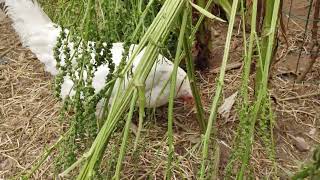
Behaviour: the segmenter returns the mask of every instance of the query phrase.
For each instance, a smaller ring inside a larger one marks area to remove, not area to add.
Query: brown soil
[[[45,147],[49,147],[60,135],[60,127],[57,118],[60,103],[56,100],[52,94],[51,80],[51,76],[44,72],[43,66],[27,48],[22,48],[17,36],[11,26],[11,22],[6,18],[2,19],[2,14],[0,14],[0,46],[0,178],[12,177],[18,173],[28,169],[30,166],[45,149]],[[37,173],[36,177],[41,177],[49,174],[45,170],[47,166]],[[47,165],[53,162],[48,162]]]

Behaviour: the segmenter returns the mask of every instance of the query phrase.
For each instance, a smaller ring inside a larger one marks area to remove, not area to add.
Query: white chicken
[[[26,0],[4,0],[7,15],[12,19],[14,29],[18,34],[23,45],[24,46],[29,48],[45,66],[45,70],[53,75],[57,75],[56,62],[53,53],[55,47],[61,30],[59,26],[53,23],[43,11],[36,1]],[[146,107],[149,108],[157,107],[167,104],[170,90],[170,86],[167,82],[169,79],[173,70],[173,63],[161,55],[159,55],[156,62],[146,80],[145,85]],[[176,87],[177,90],[175,98],[180,98],[188,103],[193,100],[191,88],[186,72],[182,69],[178,68]],[[100,65],[94,74],[93,81],[93,87],[96,93],[100,91],[105,85],[105,79],[109,72],[107,65]],[[112,59],[116,66],[120,63],[124,49],[123,43],[114,43],[112,49],[111,47]],[[74,82],[67,76],[65,75],[61,90],[61,96],[63,100],[70,92],[72,96]],[[144,50],[143,49],[134,60],[133,65],[133,73],[143,54]],[[135,45],[131,45],[129,49],[133,49]],[[71,51],[75,51],[72,46],[71,44]],[[87,44],[93,43],[92,41]]]

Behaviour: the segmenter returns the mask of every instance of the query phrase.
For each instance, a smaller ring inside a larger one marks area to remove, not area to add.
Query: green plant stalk
[[[171,80],[170,85],[169,103],[168,108],[168,144],[169,148],[167,165],[166,174],[166,179],[171,179],[172,173],[172,164],[174,151],[173,136],[173,115],[174,98],[176,95],[176,87],[177,71],[180,63],[179,58],[182,51],[183,41],[183,39],[185,35],[188,13],[187,9],[184,9],[184,11],[182,17],[182,22],[180,30],[176,53],[174,63],[174,67],[170,80]]]
[[[87,5],[86,10],[81,27],[81,28],[83,31],[83,33],[82,34],[84,39],[85,45],[89,38],[89,32],[91,13],[92,15],[91,7],[94,2],[92,1],[94,0],[88,0],[88,4]],[[80,71],[80,75],[79,79],[75,81],[76,86],[76,89],[83,84],[83,72],[85,67],[85,63],[84,62],[86,57],[84,55],[81,59],[80,64],[81,66]],[[75,98],[76,102],[76,103],[81,101],[81,95],[79,90],[76,90]],[[76,114],[76,121],[78,121],[77,118],[81,119],[81,117],[78,117],[82,115],[78,108],[77,107]]]
[[[81,17],[83,16],[78,16],[76,20],[71,22],[68,23],[70,24],[67,24],[65,23],[66,26],[64,27],[68,28],[74,26],[80,21],[81,21]],[[78,7],[79,9],[79,14],[82,14],[84,12],[85,8],[83,3],[82,2],[82,6]],[[68,15],[66,15],[62,14],[61,16],[60,14],[60,18],[68,17]],[[72,7],[76,6],[74,4],[75,0],[73,0],[73,4],[70,6]],[[66,12],[69,10],[65,9],[65,13]],[[70,21],[69,18],[68,21]]]
[[[135,87],[135,83],[144,82],[152,67],[154,63],[157,56],[158,50],[157,46],[150,42],[147,46],[144,54],[136,69],[133,79],[129,83],[127,89],[124,91],[123,96],[116,100],[120,103],[114,103],[111,105],[111,109],[106,121],[102,128],[98,134],[89,151],[91,153],[87,160],[80,171],[80,173],[76,179],[88,179],[92,178],[93,172],[95,167],[100,163],[96,162],[101,158],[106,147],[109,141],[111,135],[118,121],[126,110],[128,105],[132,98]],[[124,74],[129,71],[134,58],[141,51],[142,47],[144,47],[148,40],[152,39],[155,42],[163,40],[162,37],[167,35],[174,20],[179,14],[185,2],[184,0],[167,0],[164,4],[159,13],[150,26],[141,41],[138,47],[134,51],[132,55],[129,59],[128,63],[122,72]]]
[[[142,11],[142,6],[144,2],[143,0],[139,0],[139,6],[138,7],[139,15],[141,15]]]
[[[92,153],[89,151],[80,158],[71,166],[61,173],[60,172],[59,177],[64,177],[68,174],[78,165],[88,158],[88,156]],[[71,131],[72,127],[68,128],[70,129],[60,138],[65,138]],[[108,82],[105,86],[113,86],[114,84],[114,80],[112,80]],[[89,102],[92,100],[90,99],[88,102]],[[73,125],[74,127],[74,124]]]
[[[127,118],[124,130],[124,132],[120,149],[120,153],[119,154],[117,163],[116,168],[115,174],[113,178],[114,179],[116,180],[120,180],[120,176],[121,172],[122,164],[126,150],[126,147],[128,142],[130,126],[132,121],[132,117],[135,107],[135,106],[137,99],[137,91],[135,91],[133,95],[133,97],[131,101],[130,108]]]
[[[71,131],[68,131],[58,139],[56,143],[53,144],[50,148],[46,150],[46,152],[43,156],[38,162],[35,166],[33,166],[29,173],[27,175],[23,176],[22,175],[22,179],[30,179],[30,178],[35,172],[35,171],[39,169],[39,168],[50,155],[57,146],[60,145],[60,144],[69,133]]]
[[[195,38],[195,35],[198,30],[200,26],[202,21],[203,21],[205,17],[202,13],[196,24],[192,30],[190,35],[188,39],[188,44],[194,43],[193,42]],[[179,57],[179,63],[177,64],[181,64],[180,63],[185,56],[186,55],[185,50],[183,50]],[[208,0],[206,5],[204,9],[207,10],[210,6],[213,0]],[[203,105],[199,103],[197,104],[201,106],[201,109],[203,109],[202,106]],[[167,81],[165,86],[169,83],[170,79]],[[165,88],[164,86],[162,90],[161,89],[161,94],[162,92]],[[202,123],[200,123],[199,122],[200,128]],[[201,130],[204,134],[204,130],[205,129]],[[204,124],[206,125],[206,123],[204,120]],[[189,74],[193,74],[195,73],[191,73]],[[198,121],[200,122],[199,118]],[[199,96],[198,96],[199,98],[201,97]],[[194,93],[193,95],[195,96]],[[200,100],[199,102],[201,102]]]
[[[264,69],[261,83],[259,89],[257,100],[254,106],[253,112],[251,116],[252,117],[251,119],[252,123],[250,129],[250,140],[250,144],[246,147],[250,147],[253,143],[254,139],[254,130],[255,124],[258,118],[259,112],[263,99],[267,97],[267,88],[269,69],[269,65],[270,65],[273,53],[273,48],[276,30],[277,24],[280,1],[281,0],[275,0],[274,3],[272,18],[271,22],[270,31],[268,34],[268,43],[266,57],[264,63]],[[250,157],[250,154],[251,148],[247,148],[246,151],[244,158],[242,160],[242,164],[241,169],[238,175],[237,179],[243,179],[244,173]]]
[[[214,0],[214,3],[220,5],[226,13],[228,19],[230,19],[231,12],[232,6],[231,8],[231,4],[229,0]]]
[[[205,0],[197,0],[197,5],[203,8],[205,5]]]
[[[150,0],[147,5],[145,9],[141,15],[139,21],[135,30],[132,34],[131,39],[132,40],[133,40],[135,36],[136,36],[139,31],[141,26],[143,25],[144,19],[146,16],[151,7],[152,3],[153,5],[154,0]]]
[[[138,128],[136,136],[134,143],[133,153],[135,153],[137,149],[139,141],[141,134],[143,123],[144,116],[145,114],[144,110],[145,106],[145,84],[144,82],[141,84],[137,85],[137,87],[139,94],[139,121]]]
[[[245,58],[243,59],[246,59],[248,55],[247,50],[247,45],[246,30],[246,22],[245,24],[246,20],[245,13],[244,0],[241,0],[240,4],[241,6],[240,11],[241,9],[241,18],[242,24],[241,22],[243,34],[243,40],[244,56]]]
[[[197,111],[197,119],[201,129],[202,134],[203,133],[207,126],[206,127],[206,123],[204,119],[205,118],[205,114],[203,108],[200,94],[196,84],[195,77],[194,63],[193,63],[190,45],[189,41],[187,36],[184,36],[183,41],[184,52],[186,52],[186,60],[187,74],[190,83],[193,96],[195,99],[195,103]]]
[[[90,156],[91,156],[91,151],[90,151],[84,155],[83,158],[81,158],[78,164],[81,164],[79,163],[85,160]],[[76,162],[75,164],[77,164]],[[203,16],[202,15],[202,17],[203,17]],[[194,28],[194,30],[195,30],[195,29]],[[181,60],[181,59],[180,58],[180,60]],[[77,162],[78,162],[78,161],[77,160]],[[75,166],[74,165],[74,167],[75,167]],[[72,167],[72,169],[73,169],[73,168]]]
[[[217,140],[213,146],[217,148],[213,151],[213,155],[210,159],[212,166],[212,167],[208,169],[209,173],[208,177],[206,178],[209,179],[217,179],[217,178],[219,174],[220,159],[220,155],[221,151],[219,145],[216,143],[218,143]]]
[[[156,26],[155,23],[159,23],[162,19],[160,18],[163,18],[159,16],[159,14],[164,15],[164,10],[165,5],[163,5],[155,19],[154,18],[153,22],[148,29],[146,33],[145,33],[138,46],[133,52],[127,63],[126,67],[124,68],[120,74],[120,76],[125,76],[126,73],[130,72],[130,70],[132,66],[134,59],[133,57],[136,57],[138,54],[140,52],[150,39],[149,38],[154,34],[152,34],[155,30]],[[167,1],[169,2],[171,0],[166,0],[167,3]],[[140,60],[140,64],[144,64],[141,62]]]
[[[205,22],[202,22],[199,28],[199,32],[198,30],[199,35],[199,39],[201,44],[205,44],[206,43],[205,34],[206,33]],[[197,5],[201,7],[204,7],[205,5],[205,0],[197,0]]]
[[[195,73],[194,66],[191,53],[191,49],[189,46],[188,40],[187,37],[184,37],[184,48],[187,56],[186,57],[187,74],[188,76],[191,87],[192,93],[195,100],[196,110],[197,108],[197,114],[196,114],[199,125],[200,125],[201,131],[203,133],[207,126],[205,119],[204,120],[205,116],[203,108],[200,94],[196,84],[195,77]]]
[[[190,49],[189,44],[193,44],[195,37],[195,35],[199,28],[201,24],[205,17],[202,13],[196,24],[192,30],[190,36],[186,39],[188,40],[184,40],[184,49],[179,58],[179,62],[187,55],[187,71],[191,86],[193,95],[195,97],[197,112],[197,118],[199,125],[201,129],[201,133],[204,133],[206,128],[206,123],[204,119],[204,112],[200,96],[195,83],[195,82],[191,80],[194,79],[194,74],[192,56],[190,52]],[[207,10],[210,6],[213,0],[208,0],[208,1],[204,9]],[[185,41],[187,41],[186,45],[185,42]],[[185,49],[186,48],[188,48],[188,50]],[[191,63],[190,61],[191,59]]]
[[[191,33],[188,39],[188,43],[191,44],[195,43],[194,42],[195,37],[196,33],[197,32],[205,17],[204,13],[203,15],[202,13],[196,24],[192,29]],[[209,7],[213,0],[208,0],[208,1],[204,9],[207,10],[208,10]],[[185,56],[186,55],[185,51],[182,51],[181,55],[180,55],[179,60],[181,63],[181,61]]]
[[[204,179],[205,175],[206,163],[208,156],[209,144],[212,128],[215,133],[215,127],[214,129],[213,125],[215,122],[217,114],[217,110],[219,103],[220,97],[222,93],[224,83],[224,79],[226,68],[227,63],[229,56],[230,46],[232,35],[235,18],[236,12],[237,10],[238,0],[234,0],[232,6],[231,14],[229,23],[228,27],[228,31],[224,52],[223,60],[221,66],[219,78],[217,85],[216,91],[212,104],[210,112],[211,112],[209,117],[208,124],[204,138],[204,140],[202,152],[202,157],[200,175],[200,179]]]
[[[193,43],[195,36],[196,33],[199,29],[205,17],[205,15],[203,14],[201,14],[199,19],[198,20],[196,24],[192,30],[191,35],[190,35],[188,40],[190,41],[187,43]],[[208,10],[210,6],[213,1],[214,0],[208,0],[206,5],[204,9],[207,10]],[[186,53],[181,53],[184,54]]]
[[[82,57],[81,61],[79,62],[81,66],[80,72],[80,76],[78,80],[75,80],[74,79],[76,90],[79,85],[80,87],[83,82],[83,72],[84,66],[83,59],[86,57]],[[85,23],[88,16],[89,18],[90,16],[90,11],[87,11],[84,17],[82,27],[84,29],[88,32],[88,23]],[[76,102],[79,102],[80,100],[80,92],[78,91],[76,91],[75,98]],[[78,121],[79,110],[77,108],[76,113],[76,121]],[[67,41],[69,40],[70,32],[67,35]],[[76,52],[74,52],[71,58],[71,59],[75,56]],[[84,31],[83,35],[88,34]],[[74,2],[75,1],[72,1],[72,6]],[[87,10],[89,9],[87,6]],[[90,5],[90,2],[89,3]]]
[[[116,13],[119,9],[119,1],[121,0],[116,0],[116,4],[115,7]]]
[[[197,112],[197,118],[199,125],[201,129],[201,133],[204,133],[206,128],[206,123],[204,119],[204,112],[200,96],[198,92],[197,87],[194,81],[190,80],[193,78],[194,80],[194,73],[192,61],[192,56],[190,52],[189,44],[193,44],[195,37],[195,35],[199,28],[205,16],[202,13],[196,24],[192,30],[190,35],[187,39],[187,46],[183,46],[189,49],[187,50],[184,49],[181,54],[179,58],[179,63],[185,56],[187,51],[187,62],[187,68],[189,68],[187,71],[191,86],[193,95],[196,99],[195,98],[196,104]],[[208,0],[208,1],[204,9],[207,10],[210,6],[213,0]],[[190,61],[191,59],[191,63]]]
[[[123,91],[122,93],[125,84],[125,80],[123,80],[127,77],[120,76],[117,80],[116,84],[117,82],[118,84],[118,88],[116,92],[117,92],[114,98],[113,99],[111,104],[112,104],[109,111],[111,112],[115,112],[114,108],[119,107],[117,106],[121,106],[121,102],[117,100],[120,98],[121,98]],[[108,119],[108,116],[107,117]]]
[[[250,145],[250,139],[248,134],[250,134],[250,133],[248,129],[251,129],[247,127],[251,127],[250,116],[252,112],[252,108],[251,108],[249,103],[244,103],[239,105],[239,113],[240,123],[238,129],[237,135],[234,139],[232,145],[237,148],[233,148],[233,151],[230,157],[231,157],[227,166],[225,169],[228,176],[230,176],[231,166],[238,160],[243,158],[245,151],[246,145]],[[261,61],[262,63],[261,57],[262,59],[261,52],[259,43],[259,39],[257,35],[254,31],[250,31],[254,35],[253,39],[254,39],[257,46],[258,57],[258,62],[262,64]],[[244,93],[242,92],[247,92],[247,86],[243,86],[244,83],[247,83],[243,77],[242,82],[242,86],[241,88],[246,91],[241,91],[243,95]],[[257,7],[257,4],[254,6],[252,7]],[[242,99],[244,99],[244,96],[242,96]],[[244,73],[247,72],[246,70]],[[246,68],[245,66],[244,69]]]
[[[88,9],[87,7],[87,9],[88,10],[85,12],[89,12],[85,14],[85,18],[83,18],[84,20],[82,21],[86,22],[88,19],[92,19],[90,18],[88,18],[86,17],[90,15],[89,11],[90,12]],[[71,6],[77,1],[73,0],[72,0]],[[83,5],[85,3],[80,4],[82,5],[81,7],[83,8]],[[89,7],[91,6],[87,4],[89,6],[86,6]],[[88,23],[84,23],[82,24],[86,24]],[[85,20],[86,18],[87,20]],[[70,5],[70,4],[69,3],[69,5]],[[92,5],[92,4],[91,3],[91,5]],[[79,17],[80,17],[80,16],[79,15]],[[81,78],[80,77],[80,79],[81,79]]]
[[[89,28],[90,26],[89,25],[91,17],[91,9],[93,5],[91,4],[94,4],[94,0],[88,0],[88,2],[84,17],[81,27],[81,29],[82,29],[84,33],[83,36],[85,41],[87,41],[90,39],[88,38]]]
[[[100,14],[102,20],[102,24],[105,24],[106,20],[105,15],[104,15],[102,6],[103,2],[102,1],[104,0],[98,0],[97,5],[98,3],[97,7],[98,5],[98,11]]]
[[[271,143],[271,149],[272,147],[270,154],[271,152],[270,156],[271,156],[270,158],[273,162],[274,174],[278,174],[277,166],[277,162],[275,160],[276,155],[275,148],[276,144],[275,146],[274,135],[274,130],[275,120],[274,116],[275,117],[272,110],[272,103],[271,103],[272,101],[270,95],[269,98],[268,103],[269,109],[270,123],[270,127]]]
[[[44,156],[39,162],[37,165],[33,166],[32,170],[31,171],[26,177],[29,178],[35,171],[39,169],[39,168],[50,154],[52,153],[54,148],[56,148],[65,137],[68,136],[71,131],[70,132],[71,127],[70,126],[69,130],[62,135],[61,136],[58,141],[47,150]],[[75,56],[77,52],[74,52],[71,57],[70,60],[72,60]],[[78,47],[81,42],[82,41],[80,41],[76,43],[76,47]],[[67,35],[67,41],[69,40],[70,34],[69,32]],[[108,83],[105,85],[108,86],[114,81],[112,81]],[[82,76],[81,77],[82,79]]]
[[[98,134],[89,151],[86,155],[86,161],[82,168],[78,177],[76,178],[81,179],[88,179],[92,178],[93,171],[96,165],[97,165],[97,161],[101,158],[112,133],[118,121],[122,116],[123,112],[128,109],[126,108],[128,107],[124,106],[130,102],[133,95],[134,90],[134,86],[131,82],[129,89],[130,91],[125,92],[123,96],[125,97],[120,100],[121,104],[119,103],[113,103],[115,104],[114,109],[122,109],[118,113],[114,110],[110,110],[110,112],[107,117],[107,119]],[[122,106],[120,105],[123,104]],[[112,119],[111,121],[109,120]]]
[[[127,108],[126,106],[131,100],[132,96],[135,89],[139,88],[140,85],[136,85],[134,81],[129,82],[128,88],[124,95],[122,93],[123,90],[120,88],[123,86],[124,82],[123,77],[119,79],[119,88],[117,92],[117,94],[113,101],[110,112],[110,114],[108,114],[107,120],[104,124],[102,128],[102,129],[107,131],[108,132],[106,141],[108,142],[110,137],[113,132],[115,125],[116,127],[116,122],[112,120],[112,124],[108,124],[108,120],[111,116],[111,120],[112,118],[119,119],[122,117],[122,113],[116,110],[120,108],[120,109],[126,112]],[[88,153],[85,154],[85,158],[83,159],[89,159],[93,158],[90,156],[95,155],[95,157],[102,157],[103,153],[103,151],[98,152],[93,149],[92,147],[98,146],[99,150],[107,148],[106,147],[107,143],[103,144],[103,142],[98,140],[96,139],[93,143],[91,148]],[[99,164],[101,159],[102,158],[95,158],[95,161],[92,160],[91,163],[83,172],[88,177],[81,177],[84,178],[91,178],[95,167],[95,164]],[[154,60],[156,58],[157,54],[153,53],[150,53],[153,55],[149,58]],[[122,95],[125,97],[123,101]]]
[[[263,64],[263,62],[262,49],[260,45],[260,38],[259,38],[257,33],[253,34],[255,35],[255,39],[257,48],[258,56],[259,57],[258,60],[257,64],[261,67],[265,66]],[[264,69],[260,69],[256,70],[258,71],[262,74],[264,73],[263,70]]]
[[[274,9],[274,4],[275,0],[270,0],[266,3],[265,4],[265,15],[263,25],[263,36],[261,44],[261,48],[262,60],[263,66],[265,63],[266,56],[268,45],[268,35],[270,31],[270,28]],[[257,66],[257,68],[255,86],[255,95],[257,96],[260,89],[260,84],[262,81],[263,75],[262,73],[264,68],[267,68],[265,67],[260,67],[258,63]],[[268,67],[269,69],[269,66]]]
[[[234,143],[233,141],[234,146],[241,146],[241,144],[251,144],[248,142],[250,138],[243,137],[239,133],[244,133],[247,127],[241,127],[244,125],[246,126],[247,123],[250,123],[249,118],[250,118],[249,114],[250,112],[248,92],[249,82],[250,67],[252,59],[253,49],[253,43],[255,42],[257,46],[258,57],[258,63],[262,64],[262,59],[259,41],[256,31],[256,21],[257,11],[258,1],[257,0],[253,1],[251,21],[251,30],[249,44],[249,49],[247,55],[244,60],[244,71],[242,76],[241,91],[240,90],[242,101],[240,106],[239,115],[240,120],[238,136],[241,136],[238,138],[234,138]],[[243,154],[242,149],[246,148],[245,147],[240,150],[237,150],[235,148],[232,156],[231,159],[228,164],[226,170],[230,172],[230,169],[232,165],[232,164],[237,161],[233,158],[241,159]]]
[[[109,90],[108,88],[103,104],[104,102],[104,107],[99,113],[98,117],[99,117],[101,118],[97,118],[97,126],[99,132],[100,130],[103,125],[103,122],[104,124],[103,118],[105,118],[106,114],[110,113],[109,112],[109,108],[108,105],[111,98],[112,92],[115,87],[115,79],[112,80],[108,82],[112,82],[109,87]]]
[[[242,78],[242,82],[241,93],[245,107],[249,102],[248,94],[249,78],[250,72],[250,68],[252,60],[253,48],[253,44],[255,39],[257,15],[257,8],[258,0],[253,0],[252,12],[251,21],[251,29],[249,43],[249,48],[247,54],[245,50],[245,53],[244,70]],[[245,28],[244,9],[243,4],[243,0],[242,1],[242,7],[243,25]],[[244,38],[244,44],[246,44],[245,29],[243,30]]]

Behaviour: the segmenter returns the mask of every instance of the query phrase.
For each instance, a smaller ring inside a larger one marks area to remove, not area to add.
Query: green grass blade
[[[169,100],[168,111],[168,144],[169,148],[168,153],[168,159],[166,173],[166,177],[167,179],[171,179],[172,173],[172,164],[174,152],[173,135],[173,115],[174,98],[176,94],[176,86],[177,72],[179,65],[179,58],[182,51],[183,39],[185,35],[187,20],[188,12],[186,8],[183,13],[182,20],[178,42],[177,49],[174,62],[174,68],[171,77]]]
[[[132,117],[135,107],[135,106],[137,99],[138,96],[136,95],[138,94],[136,90],[131,101],[130,108],[127,118],[124,130],[122,141],[120,149],[120,153],[119,154],[117,163],[116,167],[116,171],[114,176],[113,179],[118,180],[120,179],[120,176],[122,164],[124,157],[126,149],[127,143],[128,143],[129,133]]]
[[[224,83],[224,79],[226,68],[227,63],[229,56],[230,46],[232,35],[235,18],[236,12],[237,10],[238,0],[234,0],[232,6],[231,15],[228,28],[228,32],[225,46],[223,60],[221,66],[219,78],[217,85],[216,91],[212,104],[210,112],[210,118],[209,116],[208,124],[205,135],[204,140],[202,152],[202,157],[200,175],[200,179],[204,179],[205,177],[206,162],[207,162],[209,146],[209,141],[213,127],[217,114],[217,110]]]

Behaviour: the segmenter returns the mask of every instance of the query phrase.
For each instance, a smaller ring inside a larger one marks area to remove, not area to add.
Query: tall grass
[[[208,124],[204,139],[203,147],[202,151],[202,158],[200,175],[200,179],[204,179],[206,171],[205,172],[206,166],[205,166],[207,159],[208,156],[209,142],[211,135],[213,129],[214,134],[216,131],[213,126],[217,117],[217,111],[222,91],[223,91],[224,79],[227,63],[229,56],[230,46],[235,18],[237,6],[238,4],[238,0],[234,0],[233,3],[230,18],[227,36],[224,52],[224,54],[221,66],[219,78],[217,84],[217,86],[211,107],[209,121],[208,119]]]
[[[277,31],[278,16],[280,1],[276,0],[268,3],[269,8],[266,9],[268,17],[264,22],[264,33],[261,38],[258,36],[256,28],[257,9],[258,1],[254,0],[252,8],[251,26],[251,30],[248,50],[245,51],[245,61],[241,92],[241,105],[239,108],[239,113],[240,123],[239,123],[237,135],[234,141],[234,148],[228,165],[226,169],[227,176],[230,176],[233,168],[238,166],[237,162],[240,161],[241,165],[236,176],[239,179],[243,179],[247,174],[253,144],[255,137],[255,131],[256,123],[259,122],[261,128],[258,132],[262,132],[268,152],[273,162],[274,162],[273,147],[273,141],[265,137],[272,137],[272,130],[274,122],[273,123],[272,110],[270,104],[267,90],[270,64],[274,54],[274,41]],[[249,99],[248,84],[249,80],[250,66],[252,59],[254,43],[256,46],[256,51],[258,54],[257,64],[259,64],[256,75],[256,97],[251,105]],[[241,14],[245,14],[243,10]]]
[[[127,108],[127,106],[131,99],[136,88],[139,92],[143,88],[144,82],[154,63],[158,54],[158,46],[151,42],[148,42],[149,38],[156,42],[161,42],[161,39],[165,39],[165,37],[169,32],[169,28],[172,24],[179,13],[184,4],[184,1],[166,1],[157,16],[152,23],[145,34],[142,38],[137,49],[136,48],[129,60],[128,64],[122,73],[127,73],[131,64],[133,59],[144,46],[146,46],[145,52],[136,70],[132,80],[129,82],[128,87],[125,91],[122,96],[116,96],[111,106],[110,111],[102,128],[98,134],[89,151],[88,156],[85,156],[86,160],[78,175],[77,179],[85,179],[92,178],[94,173],[95,168],[98,165],[99,161],[102,157],[103,153],[112,133],[117,122],[121,117]],[[144,102],[140,108],[144,108],[143,106]]]
[[[208,162],[210,150],[215,149],[215,157],[219,157],[219,149],[211,140],[215,138],[218,131],[215,127],[217,116],[217,111],[223,91],[226,66],[229,58],[230,44],[232,40],[234,23],[240,4],[241,20],[246,23],[244,0],[223,1],[219,0],[213,1],[221,6],[227,13],[229,24],[223,59],[215,93],[212,103],[208,120],[206,121],[195,76],[191,50],[195,35],[205,16],[216,18],[207,11],[211,4],[212,0],[207,1],[199,0],[197,8],[201,12],[201,16],[194,26],[190,20],[191,8],[189,1],[185,0],[168,0],[161,2],[151,0],[146,3],[141,0],[129,1],[109,0],[92,0],[80,1],[55,0],[43,2],[45,9],[54,20],[70,30],[69,39],[84,50],[87,44],[81,46],[76,36],[80,36],[83,41],[93,40],[97,42],[96,48],[103,49],[108,52],[106,57],[100,57],[98,62],[108,64],[112,72],[107,79],[106,87],[98,94],[93,93],[91,77],[94,71],[89,61],[90,49],[80,58],[76,55],[71,55],[65,43],[60,42],[58,46],[63,47],[68,59],[77,58],[79,66],[76,72],[82,76],[85,69],[89,74],[87,80],[80,79],[76,83],[76,96],[66,101],[62,115],[63,119],[68,117],[68,111],[76,111],[70,124],[70,135],[63,140],[64,142],[60,150],[61,158],[70,158],[57,170],[63,177],[80,167],[77,179],[95,179],[98,175],[101,161],[106,150],[117,127],[123,130],[119,152],[114,152],[115,160],[115,168],[110,172],[112,179],[121,179],[122,166],[129,142],[130,126],[137,101],[139,101],[139,125],[134,147],[136,152],[145,115],[144,108],[144,83],[159,53],[166,49],[169,34],[174,32],[177,40],[173,45],[174,59],[174,71],[172,72],[168,110],[168,125],[167,134],[168,152],[166,178],[171,179],[175,161],[173,135],[174,99],[177,68],[182,58],[186,59],[187,70],[194,96],[196,100],[197,116],[204,135],[202,141],[201,165],[199,169],[199,179],[206,179],[210,176],[206,169],[213,169],[217,171],[217,159],[214,164]],[[238,111],[240,121],[234,143],[234,148],[228,165],[226,169],[226,177],[234,176],[230,170],[236,168],[236,162],[240,162],[239,172],[235,175],[239,179],[244,179],[248,173],[252,148],[255,138],[255,127],[259,129],[270,154],[270,159],[274,160],[273,141],[268,141],[272,136],[272,129],[274,121],[267,89],[270,63],[274,53],[274,40],[276,36],[280,0],[271,0],[266,9],[266,18],[264,22],[264,33],[259,37],[256,28],[257,6],[258,0],[253,0],[253,3],[249,41],[247,41],[246,28],[244,23],[242,27],[243,32],[244,64],[241,88]],[[101,120],[95,118],[94,110],[98,102],[103,98],[108,102],[115,83],[119,83],[119,87],[124,83],[124,79],[130,72],[133,60],[144,47],[145,52],[125,90],[118,88],[110,107],[106,106]],[[110,52],[111,42],[125,41],[125,51],[123,60],[119,67],[114,67]],[[256,90],[256,97],[252,99],[249,92],[250,66],[254,58],[258,60],[259,68],[257,73]],[[61,73],[57,80],[57,90],[59,93],[59,83],[67,73],[72,77],[75,73],[57,63]],[[126,62],[129,43],[140,43]],[[85,147],[79,146],[79,139],[87,142]],[[102,42],[108,42],[108,47],[101,47]],[[81,157],[76,159],[76,154],[83,153]],[[52,2],[58,8],[51,8]],[[256,51],[259,56],[253,56]],[[202,29],[199,33],[206,33]],[[67,35],[61,32],[62,37]],[[80,98],[82,93],[85,98]],[[84,84],[89,85],[84,88]]]

